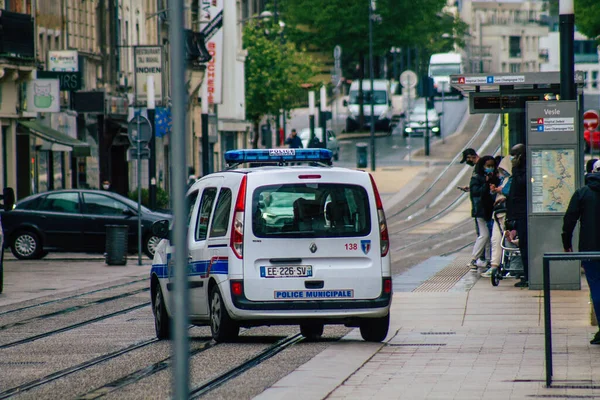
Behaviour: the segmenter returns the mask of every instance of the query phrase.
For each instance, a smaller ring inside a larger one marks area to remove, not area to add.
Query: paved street
[[[408,154],[418,149],[422,149],[424,145],[423,137],[404,138],[400,128],[396,128],[391,136],[376,137],[376,166],[381,167],[389,167],[404,164],[407,159]],[[339,130],[335,130],[337,135],[342,135],[340,139],[340,160],[335,165],[352,168],[356,166],[356,144],[361,142],[369,143],[369,133],[359,134],[341,134],[345,121],[345,112],[340,100],[337,105],[340,111],[339,122]],[[468,100],[446,99],[443,105],[444,113],[441,118],[443,138],[450,136],[455,133],[461,122],[468,112]],[[293,128],[299,131],[309,127],[309,109],[297,109],[292,112],[292,117],[287,126],[288,132]],[[440,146],[444,142],[436,137],[432,137],[431,146]],[[435,107],[438,112],[442,112],[442,101],[435,101]],[[369,167],[370,165],[370,151],[369,153]],[[331,105],[335,108],[336,104]]]

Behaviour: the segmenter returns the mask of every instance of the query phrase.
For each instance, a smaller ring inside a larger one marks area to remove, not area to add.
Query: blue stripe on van
[[[193,262],[188,264],[188,276],[196,276],[205,277],[209,274],[228,274],[228,261],[227,257],[215,257],[211,260],[202,260]],[[151,274],[155,274],[160,278],[169,278],[169,269],[168,264],[153,264],[151,270]]]

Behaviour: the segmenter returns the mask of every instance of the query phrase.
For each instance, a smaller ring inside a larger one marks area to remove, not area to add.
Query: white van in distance
[[[190,322],[197,325],[210,325],[213,338],[218,342],[233,340],[238,336],[240,327],[299,324],[303,336],[316,339],[322,335],[325,324],[341,324],[358,328],[366,341],[383,341],[388,333],[392,288],[389,237],[381,199],[372,176],[368,172],[331,167],[332,151],[324,149],[231,150],[224,155],[231,169],[207,175],[194,183],[188,191],[189,217],[187,240],[189,254],[188,275],[190,299]],[[156,332],[158,339],[168,339],[173,306],[173,255],[178,245],[165,238],[157,246],[151,271],[150,284]],[[153,231],[157,236],[168,238],[169,221],[159,221],[154,224]],[[287,166],[291,163],[306,163],[310,165]],[[250,164],[245,168],[236,168],[242,164]]]
[[[461,92],[451,87],[450,82],[450,75],[462,74],[464,71],[461,53],[440,53],[431,55],[428,75],[434,80],[434,87],[436,90],[436,96],[441,96],[442,92],[446,95],[457,95],[462,99],[463,96]]]
[[[390,82],[387,80],[373,80],[374,91],[371,91],[371,84],[369,79],[363,79],[363,102],[364,126],[360,127],[359,115],[360,111],[359,98],[359,80],[352,81],[349,93],[349,99],[344,101],[344,105],[347,109],[346,132],[351,132],[370,129],[371,117],[371,109],[370,104],[372,95],[374,100],[375,130],[378,131],[391,132],[390,127],[393,112],[391,96]]]

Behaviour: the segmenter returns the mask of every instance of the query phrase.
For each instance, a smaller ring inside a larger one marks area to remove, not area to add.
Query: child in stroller
[[[500,280],[508,278],[521,278],[524,274],[523,265],[519,248],[519,239],[516,230],[511,222],[507,220],[501,241],[502,254],[501,257],[501,263],[498,268],[494,268],[491,274],[491,282],[493,286],[498,286]]]

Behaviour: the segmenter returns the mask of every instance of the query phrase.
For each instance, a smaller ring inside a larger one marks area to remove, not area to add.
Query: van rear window
[[[254,236],[264,238],[312,238],[335,237],[356,237],[369,235],[371,231],[370,211],[368,195],[365,189],[359,185],[339,184],[288,184],[263,186],[256,189],[253,194],[252,207],[252,225]]]

